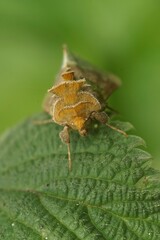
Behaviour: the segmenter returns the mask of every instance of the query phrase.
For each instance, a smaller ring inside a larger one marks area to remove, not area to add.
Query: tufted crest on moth
[[[53,105],[54,111],[52,108],[52,116],[54,121],[60,125],[66,125],[76,130],[81,131],[81,129],[85,129],[85,123],[89,118],[92,112],[98,111],[102,108],[98,100],[90,93],[86,92],[82,89],[85,84],[85,79],[81,80],[79,80],[75,81],[75,80],[64,82],[54,87],[50,90],[49,91],[53,94],[57,96],[59,98],[55,98],[55,102]]]
[[[96,106],[91,102],[80,102],[77,104],[73,106],[70,106],[62,107],[62,104],[59,102],[55,108],[55,113],[54,118],[55,122],[56,122],[61,125],[65,125],[65,124],[76,130],[80,131],[83,127],[84,130],[85,126],[85,122],[89,119],[92,112],[96,111],[101,108],[99,107],[101,106]]]
[[[62,77],[64,81],[69,81],[74,80],[75,77],[74,72],[75,71],[73,71],[69,68],[67,68],[66,71],[61,74]]]
[[[55,94],[60,97],[63,98],[70,93],[78,94],[76,93],[83,87],[86,82],[85,78],[80,80],[76,81],[75,80],[65,81],[57,85],[52,87],[52,88],[47,91],[54,94]]]

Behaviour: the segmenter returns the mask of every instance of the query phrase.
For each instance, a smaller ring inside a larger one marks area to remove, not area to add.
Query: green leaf
[[[33,120],[47,119],[49,115],[42,113],[31,118],[4,134],[0,140],[0,228],[0,239],[7,240],[29,239],[38,240],[42,239],[61,240],[81,240],[114,240],[149,240],[160,239],[160,204],[159,173],[150,168],[150,162],[151,156],[140,147],[144,145],[144,141],[139,137],[131,135],[127,138],[111,129],[106,126],[91,124],[88,137],[80,137],[77,132],[71,132],[71,139],[72,171],[68,172],[67,151],[67,147],[59,140],[59,134],[61,127],[53,123],[46,125],[35,125]],[[114,121],[113,124],[126,131],[131,128],[130,124]]]

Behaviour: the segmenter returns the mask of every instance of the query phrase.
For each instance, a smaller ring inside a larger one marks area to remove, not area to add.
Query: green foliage
[[[67,1],[45,0],[28,0],[24,1],[16,0],[1,0],[0,3],[0,111],[0,133],[24,117],[41,110],[41,102],[47,90],[51,87],[61,63],[62,54],[61,47],[65,42],[73,52],[89,61],[102,70],[112,72],[121,78],[123,85],[124,86],[111,97],[112,107],[119,111],[124,118],[133,123],[138,132],[146,141],[148,149],[157,161],[154,161],[160,170],[160,149],[159,144],[160,140],[159,133],[160,113],[159,109],[160,97],[159,91],[160,85],[160,0],[136,0],[132,1],[124,0],[100,0],[102,1],[92,0],[79,1],[71,0]]]
[[[45,239],[58,240],[62,239],[111,240],[133,240],[147,240],[160,239],[160,191],[158,188],[159,173],[150,168],[150,156],[147,152],[137,147],[144,145],[144,141],[139,137],[131,135],[127,138],[105,126],[97,126],[94,124],[90,127],[88,136],[84,138],[80,137],[76,132],[71,132],[71,149],[73,164],[73,168],[71,172],[68,171],[67,155],[67,148],[60,140],[58,135],[61,127],[55,124],[41,125],[36,125],[32,122],[36,119],[46,119],[47,115],[43,113],[35,116],[29,119],[18,126],[12,129],[2,136],[0,140],[0,162],[1,166],[0,171],[0,239],[7,240],[30,239],[34,240]],[[112,123],[126,131],[131,128],[130,123],[114,122]]]

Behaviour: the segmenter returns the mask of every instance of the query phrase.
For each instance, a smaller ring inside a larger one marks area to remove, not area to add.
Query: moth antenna
[[[68,155],[68,166],[70,172],[72,168],[71,152],[70,149],[70,143],[67,143]]]
[[[64,128],[59,134],[61,141],[67,145],[68,155],[68,165],[69,171],[71,171],[72,165],[71,157],[70,144],[69,128],[68,126],[64,126]]]
[[[53,120],[51,119],[48,119],[44,120],[35,120],[34,119],[33,124],[38,125],[43,125],[51,123],[53,123]]]
[[[112,129],[122,134],[126,137],[128,137],[128,135],[127,135],[125,131],[124,133],[124,131],[113,126],[107,123],[106,124],[107,126]]]

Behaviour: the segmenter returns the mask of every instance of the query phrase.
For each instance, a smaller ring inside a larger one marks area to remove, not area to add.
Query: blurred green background
[[[139,135],[145,139],[147,144],[148,149],[154,158],[154,166],[160,168],[160,0],[136,0],[132,1],[124,0],[87,0],[83,1],[73,0],[64,1],[44,0],[1,0],[0,3],[0,133],[33,113],[41,111],[41,103],[46,92],[51,86],[54,78],[61,64],[62,52],[62,44],[66,42],[71,50],[95,65],[101,69],[111,71],[119,76],[123,80],[123,85],[111,98],[112,106],[120,112],[123,120],[130,121],[136,128],[135,134]]]

